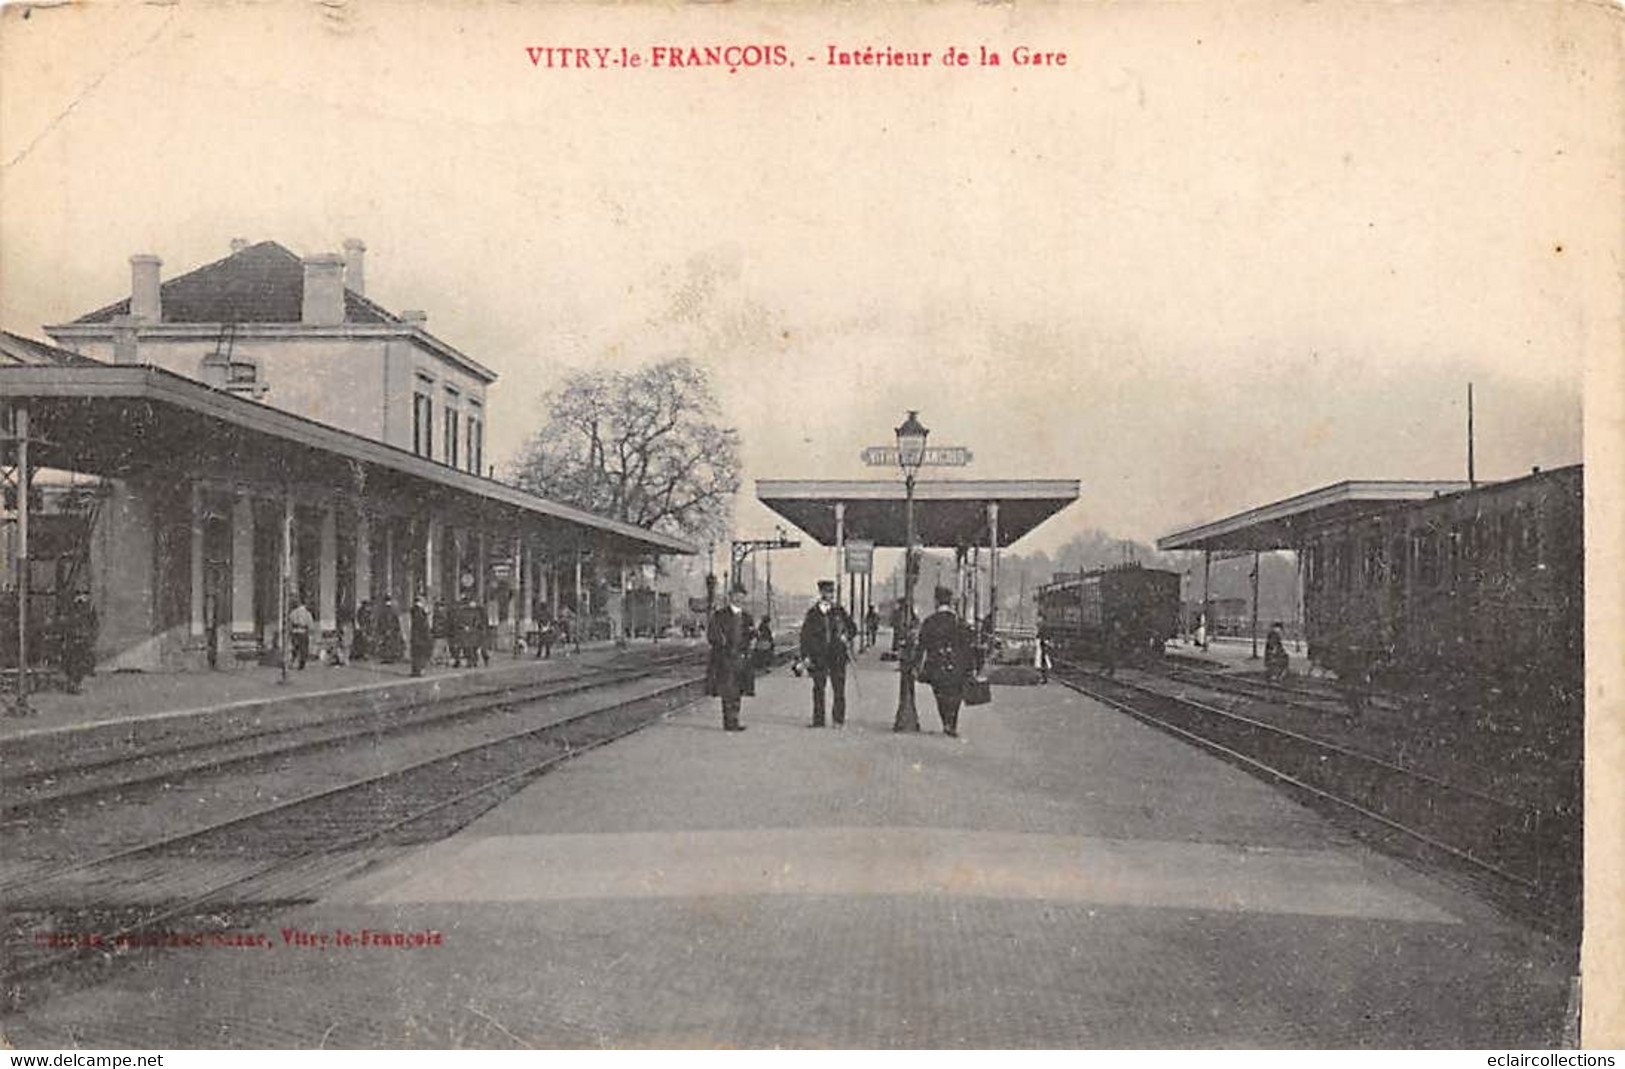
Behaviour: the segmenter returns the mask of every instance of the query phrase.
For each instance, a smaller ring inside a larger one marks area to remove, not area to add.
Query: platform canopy
[[[383,490],[441,514],[520,522],[588,549],[631,555],[692,554],[697,548],[685,540],[561,504],[352,433],[225,392],[174,373],[146,365],[8,364],[0,364],[0,398],[27,403],[30,418],[31,464],[111,477],[158,471],[209,475],[227,481],[243,477],[251,462],[257,471],[271,470],[286,486],[336,485]]]
[[[916,544],[928,547],[986,546],[991,543],[990,504],[997,504],[998,545],[1006,548],[1077,499],[1080,489],[1078,480],[918,480],[915,485]],[[836,545],[836,504],[843,506],[845,540],[871,540],[876,546],[900,548],[905,544],[905,488],[901,478],[886,480],[757,480],[757,497],[761,502],[822,545]]]
[[[1229,517],[1182,529],[1157,539],[1157,549],[1164,551],[1186,550],[1237,553],[1294,549],[1304,544],[1308,533],[1322,527],[1345,523],[1396,505],[1469,489],[1467,482],[1407,480],[1371,480],[1367,481],[1345,481],[1242,512]]]

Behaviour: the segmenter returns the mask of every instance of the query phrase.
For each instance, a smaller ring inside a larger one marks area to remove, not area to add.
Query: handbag
[[[972,676],[966,679],[963,695],[964,704],[972,706],[987,704],[991,702],[991,688],[988,679]]]

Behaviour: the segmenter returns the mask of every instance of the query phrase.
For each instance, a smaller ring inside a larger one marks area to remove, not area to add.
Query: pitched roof
[[[65,349],[0,329],[0,366],[102,366],[99,361]]]
[[[304,268],[302,259],[275,241],[265,241],[247,247],[223,259],[161,283],[162,321],[169,323],[299,323],[302,319]],[[345,289],[345,323],[390,324],[401,322],[398,317],[361,295]],[[127,298],[75,319],[75,324],[100,324],[129,313],[131,301]]]

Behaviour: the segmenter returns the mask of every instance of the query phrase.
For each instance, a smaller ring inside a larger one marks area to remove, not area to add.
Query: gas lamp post
[[[913,617],[916,578],[914,563],[915,548],[914,505],[915,477],[924,460],[926,440],[930,431],[917,420],[917,411],[909,410],[903,424],[895,428],[899,465],[905,478],[905,557],[904,602],[900,616],[904,634],[901,650],[899,699],[894,721],[894,732],[919,732],[920,726],[915,700],[914,650],[916,635]]]

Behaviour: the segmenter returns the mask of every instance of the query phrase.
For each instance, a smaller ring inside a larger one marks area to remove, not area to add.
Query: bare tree
[[[576,371],[543,399],[547,421],[528,443],[514,469],[515,482],[531,492],[637,525],[689,536],[719,533],[727,525],[732,498],[740,486],[740,445],[737,430],[720,425],[721,411],[704,370],[687,357],[656,362],[634,372]]]

